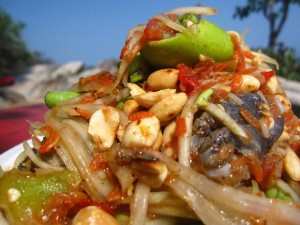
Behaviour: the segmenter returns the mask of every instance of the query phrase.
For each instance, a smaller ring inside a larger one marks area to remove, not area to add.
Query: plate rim
[[[23,142],[28,142],[30,145],[31,140],[26,140],[18,144],[6,151],[1,154],[0,155],[0,167],[5,171],[11,170],[13,168],[14,164],[14,163],[16,159],[19,155],[21,153],[24,151],[23,146]]]

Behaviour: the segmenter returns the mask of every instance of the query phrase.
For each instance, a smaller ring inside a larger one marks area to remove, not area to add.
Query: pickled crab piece
[[[192,152],[198,156],[194,160],[195,163],[199,163],[208,169],[215,168],[222,166],[231,160],[234,154],[242,154],[248,156],[252,154],[261,159],[267,154],[273,145],[281,135],[284,129],[284,119],[283,115],[280,115],[275,118],[272,117],[274,123],[268,128],[268,137],[265,137],[259,122],[257,127],[242,115],[241,111],[245,110],[254,118],[253,120],[258,121],[264,117],[265,103],[257,94],[251,93],[237,95],[242,101],[241,105],[227,100],[222,102],[221,104],[225,111],[245,132],[249,137],[247,140],[239,137],[235,134],[219,120],[215,117],[206,112],[196,116],[194,120],[191,147]]]
[[[234,140],[232,135],[227,128],[224,127],[220,129],[217,129],[212,132],[206,137],[200,137],[197,135],[193,135],[191,145],[192,149],[196,149],[200,152],[199,156],[198,161],[206,167],[211,168],[215,168],[225,163],[230,160],[233,155],[234,151]]]

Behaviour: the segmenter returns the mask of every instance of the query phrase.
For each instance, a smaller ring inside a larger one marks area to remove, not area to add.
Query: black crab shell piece
[[[202,136],[206,136],[210,134],[211,132],[221,126],[217,123],[217,122],[209,113],[205,112],[204,111],[201,115],[194,120],[193,129],[193,133],[195,133],[202,137]]]
[[[271,148],[278,139],[282,133],[284,128],[284,116],[281,115],[274,119],[274,125],[269,131],[269,138],[264,137],[261,131],[247,123],[240,114],[240,110],[243,108],[247,110],[259,120],[262,116],[261,106],[266,103],[257,94],[251,93],[244,93],[237,96],[241,99],[243,103],[239,105],[230,101],[223,101],[221,104],[225,111],[245,130],[250,137],[248,140],[241,139],[233,134],[225,127],[220,126],[219,121],[213,121],[213,118],[205,112],[194,119],[191,147],[191,151],[197,151],[199,156],[197,161],[207,168],[216,168],[226,163],[233,155],[231,148],[228,147],[229,145],[234,146],[234,151],[246,155],[251,154],[255,154],[258,158],[262,158]]]
[[[192,141],[191,145],[192,149],[198,149],[199,156],[198,161],[206,167],[209,168],[215,168],[223,164],[229,160],[232,156],[234,151],[234,138],[230,131],[226,127],[222,127],[224,128],[216,129],[207,136],[205,137],[200,137],[196,135],[192,135]]]
[[[221,103],[227,114],[229,114],[237,123],[241,124],[245,124],[245,120],[241,117],[240,112],[241,108],[243,108],[247,110],[253,114],[258,120],[262,117],[260,111],[260,105],[263,103],[259,96],[253,93],[244,93],[237,96],[242,100],[243,104],[239,105],[229,101],[225,101]]]

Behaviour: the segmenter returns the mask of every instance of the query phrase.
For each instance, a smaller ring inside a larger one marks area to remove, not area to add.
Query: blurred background
[[[42,118],[42,114],[46,109],[42,104],[45,93],[49,90],[67,88],[81,76],[89,75],[104,69],[115,72],[121,50],[123,46],[129,30],[139,24],[144,24],[155,14],[162,13],[177,7],[198,5],[214,7],[220,11],[217,15],[205,17],[227,30],[235,30],[241,34],[247,30],[245,42],[253,49],[261,49],[268,54],[277,59],[281,67],[277,73],[280,77],[294,108],[297,112],[300,107],[300,98],[298,97],[300,88],[300,46],[299,42],[300,31],[298,27],[300,11],[300,0],[232,0],[228,1],[220,0],[151,0],[104,1],[94,0],[85,1],[79,0],[0,0],[0,120],[14,119],[22,114],[24,120],[24,107],[27,107],[27,120]],[[11,109],[20,110],[20,112],[13,114]],[[7,126],[12,126],[11,122]]]

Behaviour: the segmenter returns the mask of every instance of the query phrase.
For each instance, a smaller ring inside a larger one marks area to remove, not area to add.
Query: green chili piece
[[[46,105],[50,108],[52,108],[58,105],[62,102],[66,100],[80,95],[81,94],[76,92],[70,91],[50,91],[45,95],[44,100]]]
[[[213,93],[213,89],[209,88],[210,89],[207,89],[204,91],[197,97],[196,102],[197,106],[199,107],[206,106],[208,103],[209,99]]]
[[[231,59],[234,53],[234,48],[232,40],[227,32],[215,24],[201,18],[198,23],[191,26],[182,32],[173,37],[156,41],[150,41],[145,43],[141,51],[142,56],[144,60],[153,66],[159,68],[175,68],[179,63],[183,63],[192,66],[196,65],[199,61],[200,54],[219,62],[225,61]]]

